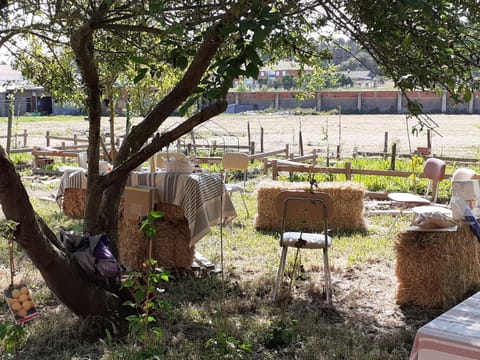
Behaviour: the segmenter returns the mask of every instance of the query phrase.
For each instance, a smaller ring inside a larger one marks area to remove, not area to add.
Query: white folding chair
[[[222,164],[224,171],[224,180],[226,191],[230,194],[233,192],[240,192],[241,196],[246,212],[247,219],[249,217],[249,213],[244,196],[247,174],[248,167],[249,163],[249,159],[248,155],[243,153],[232,152],[230,153],[225,153],[222,159]],[[235,183],[228,183],[228,170],[235,170],[243,172],[243,185]]]
[[[275,206],[277,214],[281,219],[281,223],[280,244],[282,248],[280,262],[274,288],[274,301],[277,297],[280,284],[283,277],[288,248],[292,247],[297,249],[294,264],[296,264],[298,253],[300,249],[322,249],[325,281],[325,290],[327,303],[331,305],[330,287],[331,289],[331,279],[328,258],[328,250],[332,243],[332,238],[328,233],[328,223],[333,214],[333,201],[329,194],[322,192],[315,192],[300,190],[286,190],[280,192],[277,196],[275,202]]]
[[[165,166],[164,162],[167,160],[172,159],[183,160],[187,158],[185,154],[177,152],[158,152],[151,157],[150,158],[150,167],[152,172],[156,172],[156,169],[164,168]]]
[[[86,169],[88,169],[88,156],[86,151],[84,151],[78,153],[78,161],[79,167]]]

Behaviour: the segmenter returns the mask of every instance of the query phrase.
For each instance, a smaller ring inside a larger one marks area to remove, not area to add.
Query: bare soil
[[[419,147],[427,147],[427,129],[416,135],[412,135],[412,127],[417,124],[417,119],[409,119],[404,115],[330,115],[296,116],[289,114],[266,115],[262,114],[249,114],[247,115],[222,115],[197,128],[194,132],[197,143],[216,143],[220,146],[225,145],[248,145],[248,129],[250,129],[250,141],[255,141],[257,153],[261,148],[261,133],[263,128],[263,151],[279,150],[289,144],[291,153],[300,154],[299,139],[301,131],[304,152],[309,152],[313,149],[335,152],[340,145],[340,152],[346,156],[351,156],[355,148],[360,152],[383,152],[386,143],[389,152],[393,143],[397,143],[397,153],[411,153]],[[432,124],[437,127],[431,131],[431,143],[432,153],[438,156],[446,156],[466,158],[477,158],[480,144],[480,115],[432,115]],[[76,133],[85,138],[88,133],[88,122],[83,120],[75,121],[55,122],[43,117],[37,121],[17,124],[19,134],[26,128],[29,134],[26,146],[46,146],[45,136],[47,130],[53,135],[71,136]],[[181,122],[181,118],[171,117],[158,129],[161,132]],[[123,134],[125,127],[125,118],[117,118],[115,129],[116,135]],[[102,131],[109,134],[109,124],[106,118],[102,120]],[[0,134],[6,134],[6,125],[1,125]],[[57,140],[50,145],[57,146],[61,144],[61,140]],[[191,138],[186,137],[185,143],[192,142]]]

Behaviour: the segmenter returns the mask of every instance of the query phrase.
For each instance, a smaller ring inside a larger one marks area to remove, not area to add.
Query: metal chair
[[[88,169],[88,156],[86,151],[84,151],[78,153],[78,161],[79,167],[86,169]]]
[[[430,158],[425,161],[423,173],[423,176],[429,179],[429,182],[426,188],[425,195],[421,196],[409,193],[389,193],[388,198],[401,205],[399,214],[395,218],[389,229],[387,234],[389,234],[406,208],[415,208],[416,210],[421,212],[421,207],[430,205],[436,203],[438,195],[438,186],[440,182],[444,177],[445,174],[446,164],[443,160],[435,158]],[[431,195],[432,201],[428,200],[428,196],[431,191]]]
[[[331,297],[330,293],[331,283],[331,279],[328,260],[328,250],[332,243],[332,238],[328,233],[328,223],[333,214],[333,201],[329,194],[322,192],[316,192],[300,190],[286,190],[280,192],[277,196],[275,202],[275,207],[277,214],[281,219],[280,245],[282,248],[281,257],[275,284],[273,297],[275,302],[277,297],[280,283],[283,277],[288,248],[291,247],[297,248],[294,265],[295,268],[297,257],[300,249],[323,249],[323,261],[325,281],[325,290],[327,303],[331,305]]]
[[[164,160],[168,160],[173,158],[179,160],[183,160],[187,158],[185,154],[177,152],[158,152],[151,157],[150,158],[150,168],[152,172],[156,172],[156,169],[164,168],[165,167]]]
[[[222,160],[222,164],[224,171],[224,180],[226,191],[230,194],[233,192],[240,192],[240,193],[246,212],[247,219],[249,217],[249,213],[244,196],[247,174],[248,167],[249,163],[249,158],[247,154],[243,153],[232,152],[230,153],[224,153]],[[234,184],[228,183],[228,170],[235,170],[243,172],[243,185],[239,184]]]
[[[471,180],[475,178],[476,172],[473,170],[469,168],[458,168],[452,175],[451,181],[454,182],[454,181]]]
[[[436,203],[438,195],[438,186],[440,182],[444,177],[446,168],[446,164],[443,160],[435,158],[430,158],[425,161],[423,175],[430,180],[426,189],[425,197],[427,197],[430,189],[432,194],[432,202]]]

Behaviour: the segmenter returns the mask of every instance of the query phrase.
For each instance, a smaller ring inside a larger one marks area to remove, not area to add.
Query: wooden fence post
[[[64,141],[63,143],[62,141],[61,146],[62,151],[65,151],[66,150],[66,146]],[[66,161],[66,160],[65,156],[62,156],[62,163],[65,163]]]
[[[253,140],[250,144],[250,150],[249,148],[250,154],[254,154],[255,152],[255,143]]]
[[[395,142],[392,146],[392,152],[391,161],[390,170],[395,170],[396,153],[396,144]]]
[[[384,159],[386,159],[388,155],[388,132],[385,132],[384,137],[384,149],[383,151],[384,155]]]
[[[264,130],[262,126],[260,129],[260,152],[263,153],[264,151]]]
[[[289,144],[286,144],[285,151],[285,158],[288,158],[289,156]]]
[[[263,174],[266,175],[267,175],[268,171],[268,159],[269,158],[265,157],[261,160],[263,160]]]
[[[304,155],[303,142],[302,132],[300,129],[299,134],[299,147],[300,155],[302,156]]]
[[[277,180],[278,177],[278,173],[277,160],[272,160],[272,180]]]
[[[49,147],[50,145],[50,133],[48,130],[46,133],[46,146]]]
[[[352,166],[351,162],[346,162],[345,165],[345,171],[346,181],[350,181],[351,179],[352,174],[351,171],[351,164]]]
[[[27,147],[27,138],[28,134],[27,133],[27,129],[24,129],[23,136],[23,146],[26,147]]]

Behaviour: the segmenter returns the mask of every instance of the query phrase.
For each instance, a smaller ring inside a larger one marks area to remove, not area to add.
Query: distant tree
[[[257,81],[257,82],[259,85],[260,86],[268,85],[269,80],[267,80],[269,79],[265,77],[263,78],[259,78]]]
[[[297,83],[295,77],[292,75],[286,75],[281,78],[281,82],[282,86],[285,90],[289,90],[295,87],[296,87]]]
[[[277,90],[278,89],[282,87],[282,81],[279,79],[275,79],[272,81],[268,83],[272,85],[270,86]]]
[[[344,74],[340,74],[340,75],[337,81],[338,81],[339,86],[346,87],[353,86],[353,82],[352,79]]]
[[[351,54],[350,58],[343,62],[339,64],[339,71],[346,71],[367,70],[373,73],[379,73],[378,66],[372,56],[365,51],[360,51],[354,54]]]

